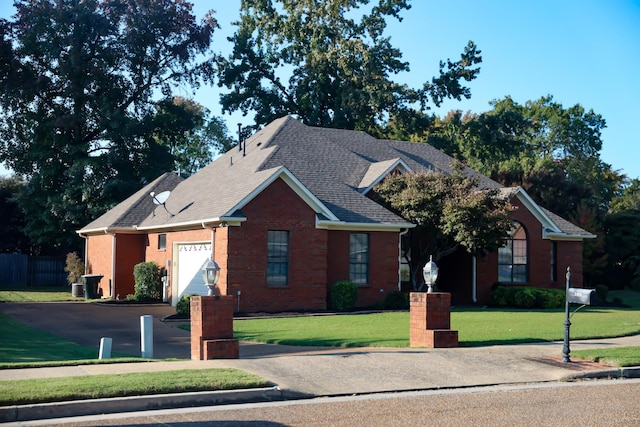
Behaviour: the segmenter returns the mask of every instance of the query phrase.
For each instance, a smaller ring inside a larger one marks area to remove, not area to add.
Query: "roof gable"
[[[386,176],[394,171],[397,171],[404,174],[411,171],[408,165],[400,158],[390,160],[372,163],[365,174],[360,183],[358,189],[362,194],[366,194],[376,185],[383,180]]]
[[[522,187],[516,187],[512,188],[503,188],[502,194],[511,197],[516,197],[534,216],[539,221],[542,226],[543,233],[542,237],[555,240],[580,240],[588,238],[595,238],[596,236],[564,219],[558,215],[538,205],[528,194]]]

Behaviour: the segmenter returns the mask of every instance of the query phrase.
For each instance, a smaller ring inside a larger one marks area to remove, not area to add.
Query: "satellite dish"
[[[169,197],[171,192],[169,191],[164,191],[158,194],[155,194],[155,192],[151,192],[150,195],[152,197],[154,205],[162,205],[165,210],[169,215],[171,217],[175,216],[167,209],[167,208],[165,204]],[[155,210],[154,208],[153,215],[154,217],[155,215]]]
[[[164,191],[156,195],[154,192],[149,193],[153,199],[154,204],[159,205],[164,205],[168,199],[170,195],[171,191]]]

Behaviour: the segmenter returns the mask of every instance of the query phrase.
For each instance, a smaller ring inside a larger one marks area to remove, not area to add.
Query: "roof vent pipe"
[[[238,123],[238,148],[239,150],[237,151],[242,151],[242,142],[241,127],[241,123]]]

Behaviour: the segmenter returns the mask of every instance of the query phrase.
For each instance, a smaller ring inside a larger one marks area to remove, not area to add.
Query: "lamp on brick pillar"
[[[214,296],[214,291],[218,281],[220,273],[220,268],[218,264],[212,259],[208,259],[204,264],[201,270],[203,277],[205,283],[208,288],[208,296]]]
[[[438,268],[435,262],[432,261],[432,256],[430,256],[430,260],[426,263],[423,269],[423,275],[425,282],[428,288],[427,290],[428,294],[433,292],[433,286],[437,280],[438,274]]]

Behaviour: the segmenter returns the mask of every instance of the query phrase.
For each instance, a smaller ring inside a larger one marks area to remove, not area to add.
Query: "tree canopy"
[[[88,0],[84,1],[60,0],[16,0],[14,20],[0,20],[0,87],[4,96],[0,99],[2,117],[0,124],[0,159],[18,174],[26,177],[26,187],[20,198],[21,205],[29,219],[25,230],[36,241],[69,246],[74,240],[74,231],[139,188],[141,184],[172,168],[173,159],[169,150],[154,138],[166,124],[157,120],[158,100],[172,100],[172,90],[180,84],[195,88],[205,65],[197,61],[200,56],[209,52],[212,34],[218,23],[209,15],[197,24],[189,2],[179,0]]]
[[[461,247],[472,253],[478,250],[494,251],[501,247],[513,226],[509,215],[511,208],[508,200],[503,199],[496,190],[479,190],[477,180],[464,174],[462,165],[456,164],[452,175],[436,172],[389,175],[373,189],[381,202],[407,220],[419,226],[411,231],[411,269],[414,288],[418,288],[419,271],[432,254],[436,262]]]
[[[370,7],[368,0],[302,0],[298,1],[242,0],[237,32],[230,38],[234,45],[233,54],[218,61],[219,85],[232,90],[220,98],[223,111],[255,112],[256,126],[264,125],[277,118],[288,114],[295,115],[307,125],[366,131],[374,135],[380,135],[389,116],[409,112],[414,108],[425,109],[430,102],[438,106],[446,98],[470,98],[470,89],[463,84],[477,77],[479,69],[476,65],[481,62],[480,52],[472,41],[467,44],[459,60],[440,62],[440,74],[419,88],[412,88],[393,80],[392,75],[409,71],[409,64],[403,61],[401,53],[384,34],[387,19],[403,20],[400,13],[411,8],[407,0],[380,0]]]
[[[175,96],[173,99],[165,99],[159,102],[156,107],[154,137],[159,144],[167,149],[174,159],[173,169],[179,172],[190,174],[194,173],[211,162],[215,152],[226,152],[233,146],[234,141],[228,134],[228,130],[223,120],[212,115],[208,109],[193,100]]]

